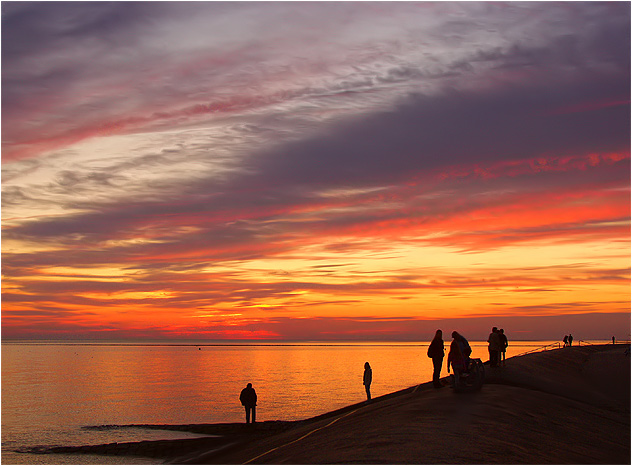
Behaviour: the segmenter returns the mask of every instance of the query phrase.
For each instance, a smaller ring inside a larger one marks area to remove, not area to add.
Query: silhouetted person
[[[447,363],[448,373],[450,373],[450,369],[452,366],[453,374],[453,386],[455,389],[458,385],[460,376],[465,369],[466,365],[465,358],[461,350],[458,339],[454,335],[456,334],[458,337],[458,332],[453,332],[453,340],[450,345],[450,349],[448,355],[448,359]]]
[[[365,387],[366,394],[367,396],[367,400],[370,401],[371,399],[370,387],[372,380],[372,370],[370,366],[369,362],[365,362],[364,369],[363,380],[363,384]]]
[[[464,360],[465,364],[465,368],[469,367],[470,357],[472,351],[469,343],[466,338],[454,330],[452,333],[452,338],[456,340]]]
[[[615,343],[615,336],[612,336],[612,342],[614,346]]]
[[[441,388],[440,377],[441,370],[442,366],[442,362],[445,354],[444,343],[441,330],[437,330],[433,339],[428,348],[427,354],[429,358],[431,358],[433,362],[433,384],[435,388]]]
[[[568,337],[566,334],[563,339],[563,340],[564,345],[562,346],[566,347],[568,344]]]
[[[568,339],[568,345],[571,346],[572,346],[573,338],[572,334],[569,334]]]
[[[508,340],[505,334],[504,333],[504,329],[499,329],[499,333],[501,340],[501,357],[499,360],[499,364],[502,360],[503,365],[505,364],[506,356],[506,349],[508,346]]]
[[[501,348],[501,339],[497,327],[493,327],[491,332],[487,340],[489,344],[488,346],[490,365],[492,367],[497,367],[498,365]]]
[[[250,416],[252,411],[252,423],[256,423],[256,410],[257,396],[255,391],[251,383],[248,383],[246,387],[242,390],[239,398],[242,404],[245,408],[246,416],[246,424],[250,423]]]

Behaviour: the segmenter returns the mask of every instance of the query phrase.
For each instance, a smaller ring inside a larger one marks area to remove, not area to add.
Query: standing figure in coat
[[[497,327],[493,327],[491,332],[487,340],[489,344],[488,348],[489,352],[489,359],[491,367],[497,367],[499,362],[499,357],[501,349],[501,338],[498,332]]]
[[[472,350],[467,339],[462,335],[455,331],[452,331],[452,339],[456,340],[464,360],[465,366],[465,371],[470,365],[470,357]]]
[[[251,383],[248,383],[246,387],[242,390],[239,398],[242,404],[245,408],[246,416],[246,424],[250,423],[250,416],[252,411],[252,423],[256,423],[256,410],[257,396],[255,391]]]
[[[448,373],[450,373],[450,369],[452,366],[453,374],[452,382],[455,389],[458,386],[460,377],[463,372],[466,368],[465,357],[464,357],[460,347],[459,342],[455,336],[451,343],[450,348],[448,355],[448,359],[447,363]],[[453,335],[457,332],[453,332]]]
[[[506,350],[508,346],[508,340],[504,332],[504,329],[499,329],[499,333],[501,340],[501,350],[500,354],[499,363],[506,364]]]
[[[441,388],[442,386],[440,382],[440,375],[442,366],[442,362],[445,354],[444,343],[441,330],[437,330],[433,339],[428,348],[427,354],[429,358],[431,358],[433,362],[433,382],[434,388]]]
[[[363,380],[363,384],[365,387],[365,389],[367,397],[367,401],[371,400],[370,386],[372,381],[372,370],[370,366],[369,362],[365,362],[364,369]]]

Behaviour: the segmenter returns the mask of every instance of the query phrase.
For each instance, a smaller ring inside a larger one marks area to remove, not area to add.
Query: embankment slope
[[[630,357],[624,354],[624,345],[603,345],[567,348],[508,359],[504,368],[487,368],[486,383],[480,393],[456,394],[448,386],[435,391],[426,384],[421,389],[361,406],[348,412],[320,418],[274,436],[257,440],[222,453],[196,455],[195,463],[224,464],[260,463],[273,464],[625,464],[630,464]]]

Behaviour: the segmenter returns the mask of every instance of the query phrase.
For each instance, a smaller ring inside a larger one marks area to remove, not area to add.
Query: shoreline
[[[281,433],[296,428],[306,426],[352,412],[368,404],[364,401],[321,414],[307,419],[290,421],[276,420],[261,421],[250,425],[242,423],[184,424],[138,424],[87,426],[82,428],[95,431],[113,429],[139,429],[177,431],[205,435],[205,437],[191,439],[149,440],[130,442],[115,442],[105,444],[27,448],[18,452],[43,455],[54,454],[83,454],[113,456],[141,457],[163,459],[173,464],[195,464],[195,460],[202,456],[215,455],[237,446],[243,442],[250,442]],[[371,404],[394,398],[420,390],[432,389],[431,381],[372,398]],[[445,387],[449,385],[449,377],[443,377],[441,380]]]
[[[377,397],[370,402],[361,402],[303,420],[293,421],[265,421],[250,425],[242,423],[167,425],[158,424],[86,427],[93,430],[113,428],[136,428],[191,432],[206,435],[198,439],[163,440],[33,449],[29,453],[52,454],[89,454],[144,457],[164,460],[172,464],[234,464],[247,462],[266,463],[321,464],[353,462],[388,464],[398,462],[416,464],[436,464],[444,462],[442,457],[433,459],[431,447],[423,448],[434,434],[430,430],[415,440],[408,430],[425,425],[426,415],[411,424],[410,417],[398,412],[411,408],[442,419],[449,444],[454,444],[448,418],[444,419],[436,407],[475,409],[477,403],[491,411],[502,405],[507,416],[523,411],[525,406],[538,407],[549,405],[549,412],[562,405],[567,405],[562,412],[549,416],[544,412],[537,415],[526,409],[523,418],[515,419],[532,428],[529,417],[551,425],[552,430],[543,437],[563,436],[556,448],[571,457],[576,456],[571,450],[579,448],[563,441],[564,432],[556,433],[557,425],[552,420],[555,416],[575,418],[573,429],[590,439],[595,427],[593,420],[587,424],[575,415],[579,409],[591,413],[590,417],[611,419],[610,425],[596,427],[617,439],[609,448],[592,445],[588,457],[604,455],[614,458],[613,464],[630,464],[630,358],[622,354],[629,344],[581,346],[533,353],[507,359],[506,367],[492,368],[486,365],[486,382],[482,390],[473,394],[457,394],[445,386],[450,383],[448,377],[441,378],[445,388],[435,390],[430,381]],[[482,461],[479,455],[450,454],[448,463],[481,463],[496,462],[533,464],[548,463],[547,454],[535,455],[521,447],[519,458],[507,450],[500,459],[491,450]],[[605,362],[616,364],[619,372],[627,368],[627,379],[617,382],[603,379],[612,376],[611,368],[605,370]],[[409,441],[399,445],[401,453],[383,451],[389,445],[397,445],[402,440],[396,432],[404,427]],[[488,428],[498,420],[488,417],[484,408],[479,414]],[[554,455],[555,463],[566,463],[564,454]],[[446,443],[446,436],[436,435],[436,441]],[[321,442],[332,447],[314,449]],[[367,425],[373,426],[372,435],[367,435]],[[380,437],[379,441],[367,442],[367,438]],[[484,436],[477,439],[484,444],[488,439]],[[520,445],[520,437],[510,440]],[[519,430],[522,437],[529,431]],[[392,421],[393,428],[385,428]]]

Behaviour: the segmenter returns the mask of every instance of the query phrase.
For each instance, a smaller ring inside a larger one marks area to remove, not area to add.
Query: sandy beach
[[[219,435],[208,439],[162,442],[147,442],[97,446],[81,450],[76,447],[57,449],[56,453],[92,453],[159,457],[172,464],[445,464],[630,464],[630,357],[624,353],[628,345],[595,345],[552,350],[508,359],[505,367],[495,368],[486,367],[486,382],[481,391],[473,393],[456,393],[449,387],[447,378],[442,380],[446,386],[436,390],[426,383],[303,421],[292,422],[268,421],[251,426],[236,424],[173,426],[156,425],[151,427]]]

